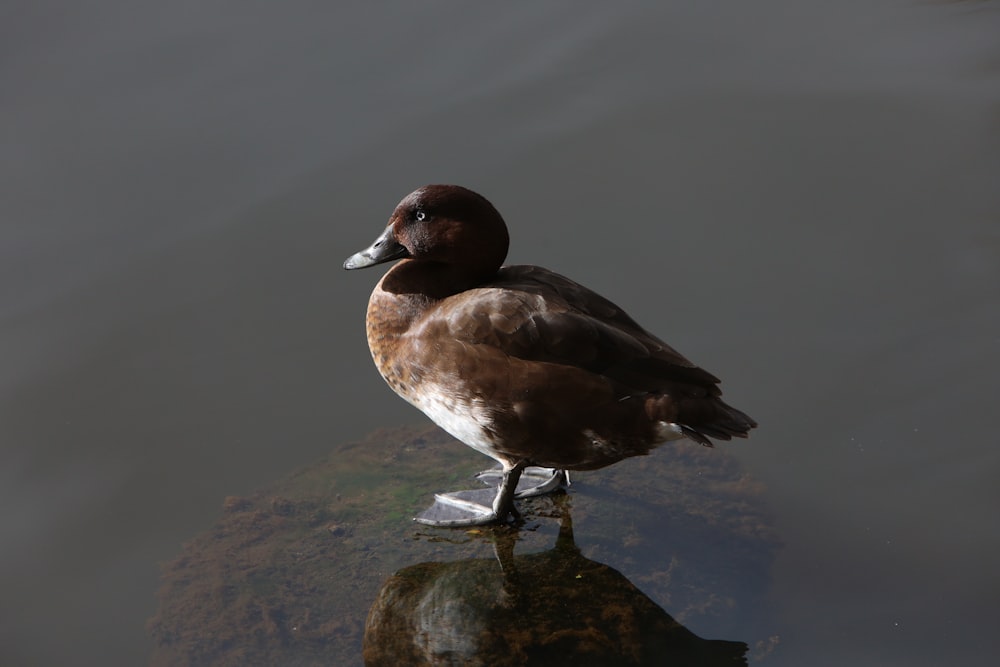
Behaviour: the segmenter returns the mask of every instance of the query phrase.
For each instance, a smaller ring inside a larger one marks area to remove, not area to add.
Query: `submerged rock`
[[[472,475],[490,462],[435,428],[382,429],[360,442],[340,446],[331,456],[243,498],[228,497],[215,526],[186,543],[177,559],[164,565],[158,611],[148,624],[154,643],[152,665],[349,665],[362,663],[362,645],[369,609],[403,609],[386,603],[387,590],[435,579],[432,608],[458,610],[471,603],[481,613],[468,621],[488,624],[493,637],[512,643],[504,628],[522,638],[517,655],[532,655],[530,647],[579,643],[615,654],[643,656],[642,642],[662,636],[705,642],[691,633],[749,641],[763,640],[770,634],[764,602],[776,543],[760,489],[721,448],[712,450],[683,442],[665,445],[649,456],[629,460],[596,472],[575,474],[568,495],[519,501],[525,522],[517,528],[441,529],[413,524],[412,517],[430,503],[434,492],[476,487]],[[557,628],[551,624],[561,602],[573,602],[564,615],[583,614],[585,600],[613,590],[621,601],[592,607],[588,620],[603,607],[609,626],[590,619],[581,627]],[[509,541],[515,579],[508,578],[494,555]],[[376,664],[389,640],[367,640],[367,656]],[[518,608],[517,617],[504,617],[503,592],[520,591],[506,601]],[[517,583],[528,579],[546,591],[542,600]],[[457,620],[452,623],[457,647],[470,639]],[[385,638],[388,625],[379,629],[369,621],[368,635]],[[565,539],[570,513],[576,538]],[[407,632],[393,629],[396,645]],[[516,555],[509,536],[516,535]]]

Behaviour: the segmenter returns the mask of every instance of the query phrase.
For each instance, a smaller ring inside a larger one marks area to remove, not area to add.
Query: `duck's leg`
[[[543,495],[570,484],[568,471],[534,466],[529,466],[524,469],[515,493],[515,498],[522,498]],[[502,467],[483,471],[476,475],[477,479],[489,485],[495,486],[501,483],[505,473]]]
[[[518,484],[526,465],[524,462],[520,462],[508,470],[506,468],[503,472],[503,478],[493,503],[493,510],[498,520],[505,520],[508,515],[513,515],[516,519],[520,516],[514,504],[514,500]]]
[[[518,483],[526,464],[522,461],[510,466],[504,465],[501,482],[496,490],[486,489],[435,494],[435,503],[415,518],[418,522],[428,525],[446,527],[459,527],[480,525],[505,521],[509,515],[519,516],[513,503]]]

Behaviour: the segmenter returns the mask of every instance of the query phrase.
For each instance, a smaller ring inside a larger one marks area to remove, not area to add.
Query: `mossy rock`
[[[164,565],[159,610],[148,626],[154,641],[153,665],[360,665],[368,610],[401,578],[431,580],[466,569],[477,591],[512,585],[500,581],[495,551],[514,540],[511,556],[523,572],[534,554],[531,578],[555,596],[560,580],[542,579],[581,558],[607,582],[622,580],[633,604],[647,610],[647,621],[661,628],[694,624],[727,633],[745,631],[755,636],[725,637],[743,641],[764,640],[760,620],[776,543],[760,489],[725,452],[684,442],[666,444],[649,456],[629,460],[599,471],[575,474],[568,494],[519,501],[524,521],[519,526],[464,530],[432,528],[413,523],[410,518],[431,502],[433,492],[477,487],[471,475],[491,462],[432,426],[377,431],[362,441],[339,447],[328,457],[245,498],[226,498],[221,517],[210,530],[188,542],[175,560]],[[520,657],[533,655],[531,614],[552,615],[552,611],[521,609],[526,625],[495,621],[520,636]],[[388,643],[370,626],[367,656],[372,664],[390,664],[377,648]],[[546,643],[560,631],[552,627],[534,639]],[[570,516],[576,535],[567,548],[566,525]],[[579,594],[581,581],[574,579],[565,597]],[[483,664],[505,664],[495,655]],[[633,641],[633,656],[646,655]]]

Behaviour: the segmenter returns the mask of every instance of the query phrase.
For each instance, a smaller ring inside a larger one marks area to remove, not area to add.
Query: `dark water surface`
[[[143,625],[156,611],[159,566],[218,519],[224,496],[250,493],[381,426],[420,422],[422,417],[390,393],[371,365],[363,335],[364,304],[379,271],[345,274],[342,259],[371,242],[399,198],[425,182],[458,182],[486,194],[509,221],[512,262],[544,264],[598,290],[723,380],[727,397],[762,424],[750,441],[720,446],[765,487],[781,548],[770,572],[768,614],[779,643],[761,662],[776,665],[974,665],[995,652],[995,620],[1000,614],[996,401],[1000,394],[1000,7],[997,2],[792,1],[663,4],[657,8],[571,3],[489,8],[453,2],[330,5],[307,2],[35,3],[13,1],[0,8],[0,255],[0,663],[12,665],[144,664],[153,648]],[[700,637],[752,641],[759,629],[720,627],[688,627]],[[573,517],[577,540],[586,542],[587,520]]]

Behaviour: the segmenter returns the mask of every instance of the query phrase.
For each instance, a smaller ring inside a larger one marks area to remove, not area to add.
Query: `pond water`
[[[770,643],[746,657],[769,665],[974,665],[995,652],[993,621],[1000,616],[1000,536],[994,403],[1000,395],[1000,5],[996,2],[804,1],[632,4],[568,3],[490,7],[451,2],[320,5],[310,2],[141,3],[100,0],[74,7],[9,1],[0,12],[0,128],[0,529],[0,664],[11,665],[143,664],[157,649],[146,622],[159,613],[160,571],[226,517],[224,498],[249,497],[381,428],[424,423],[424,417],[390,393],[371,364],[362,330],[365,302],[379,272],[344,273],[340,262],[372,240],[401,196],[426,183],[453,181],[493,200],[512,230],[510,262],[546,265],[599,291],[723,381],[726,398],[761,422],[749,441],[720,445],[715,451],[753,480],[779,548],[741,573],[749,590],[739,614],[686,616],[683,625],[700,638]],[[679,548],[711,554],[724,582],[746,561],[721,557],[698,531],[672,535],[642,519],[630,529],[647,549],[637,561],[625,542],[601,543],[589,501],[643,497],[614,495],[611,470],[570,490],[573,538],[588,560],[623,577],[667,616],[679,615],[645,563]],[[449,552],[439,542],[416,539],[392,568],[488,559],[490,544]],[[418,512],[436,489],[430,486],[403,498]],[[560,520],[548,519],[538,532],[554,548]],[[398,539],[411,540],[415,527],[400,514]],[[377,588],[359,597],[362,617],[376,600]],[[399,463],[395,479],[424,473]],[[332,596],[352,578],[329,581]]]

